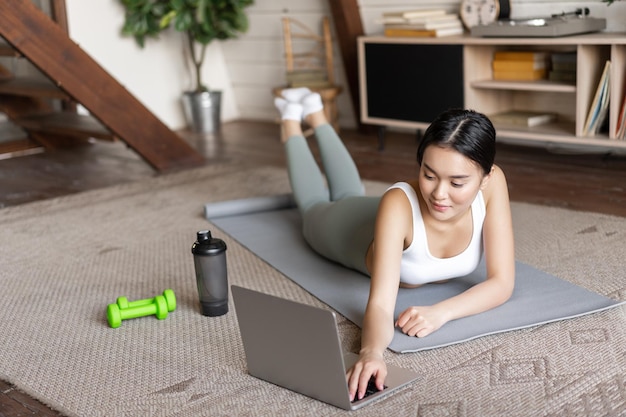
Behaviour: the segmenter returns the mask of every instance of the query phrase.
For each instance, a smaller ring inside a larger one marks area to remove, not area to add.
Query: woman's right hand
[[[387,375],[387,368],[382,355],[377,353],[361,353],[358,361],[351,367],[347,373],[347,378],[350,397],[351,401],[363,399],[369,382],[372,377],[375,378],[375,385],[378,390],[384,390],[384,382]]]

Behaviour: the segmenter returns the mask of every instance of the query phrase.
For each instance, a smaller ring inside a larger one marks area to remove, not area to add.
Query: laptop
[[[238,286],[231,286],[249,373],[253,376],[346,410],[355,410],[385,396],[417,379],[419,375],[413,371],[387,364],[388,374],[385,383],[386,389],[379,391],[372,384],[372,388],[363,399],[351,402],[345,372],[359,359],[357,354],[343,352],[337,328],[335,312],[266,294]]]

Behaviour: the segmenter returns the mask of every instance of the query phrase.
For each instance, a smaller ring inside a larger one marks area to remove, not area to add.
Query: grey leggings
[[[375,220],[380,198],[365,196],[363,186],[355,164],[341,140],[330,125],[326,124],[316,128],[315,133],[326,178],[326,182],[303,136],[293,136],[288,139],[286,146],[288,171],[293,194],[303,219],[303,235],[308,244],[317,252],[327,258],[348,267],[369,275],[365,263],[366,252],[373,238]]]

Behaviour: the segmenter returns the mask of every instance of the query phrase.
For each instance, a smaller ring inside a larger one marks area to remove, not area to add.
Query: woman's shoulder
[[[382,196],[380,209],[387,211],[406,210],[412,211],[412,207],[417,199],[417,192],[411,183],[402,181],[403,182],[397,182],[388,187]],[[394,207],[394,209],[390,208]]]
[[[419,203],[419,191],[417,181],[400,181],[402,182],[397,182],[392,185],[388,187],[383,196],[383,199],[391,199],[404,201],[408,201],[412,207],[413,206]]]
[[[417,180],[409,180],[407,181],[400,181],[395,183],[388,187],[387,191],[393,190],[396,189],[400,189],[404,191],[406,193],[413,193],[417,194],[419,190],[419,184]]]
[[[506,177],[502,169],[498,165],[493,165],[493,169],[488,180],[486,184],[482,189],[483,197],[487,206],[490,201],[495,198],[500,198],[505,197],[508,201],[508,187]]]

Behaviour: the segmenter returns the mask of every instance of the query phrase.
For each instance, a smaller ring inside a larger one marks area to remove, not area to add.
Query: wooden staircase
[[[204,164],[204,158],[179,136],[168,128],[74,42],[70,39],[68,35],[64,0],[50,0],[51,16],[47,15],[28,0],[2,0],[0,4],[0,36],[6,40],[6,44],[0,45],[0,56],[12,56],[16,59],[27,59],[50,80],[17,78],[7,67],[0,65],[0,112],[5,113],[12,123],[24,130],[28,136],[0,145],[0,152],[27,153],[40,147],[51,149],[70,146],[92,139],[123,141],[156,170],[163,171]],[[77,103],[89,110],[89,115],[77,114]]]

